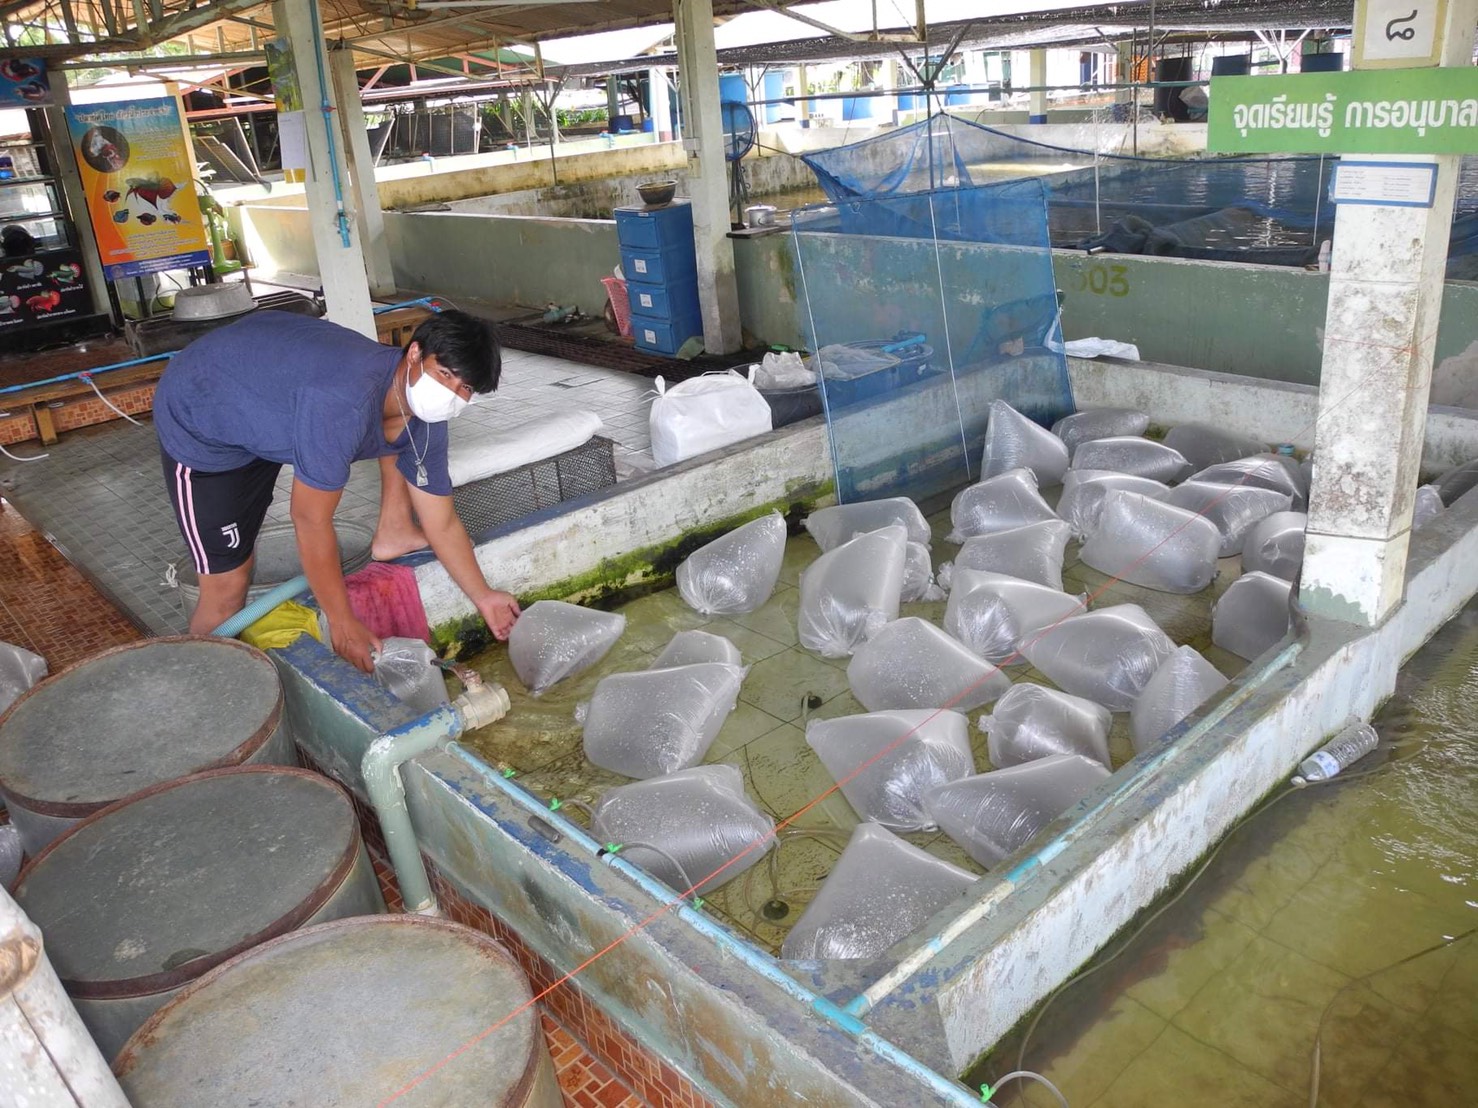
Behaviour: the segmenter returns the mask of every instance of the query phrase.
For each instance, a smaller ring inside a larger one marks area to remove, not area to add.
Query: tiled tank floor
[[[46,658],[52,674],[101,651],[146,637],[8,503],[0,499],[0,640],[24,647]],[[644,1104],[610,1071],[547,1012],[541,1012],[542,1026],[568,1108],[644,1108]],[[0,823],[8,818],[0,808]]]
[[[177,590],[168,583],[167,570],[186,554],[165,492],[156,439],[147,418],[140,428],[118,421],[64,434],[43,462],[17,463],[0,456],[0,490],[28,520],[60,547],[99,589],[152,634],[180,633],[188,622]],[[647,420],[651,382],[625,374],[519,351],[505,351],[502,381],[496,393],[468,409],[451,427],[453,442],[470,441],[493,430],[578,407],[601,415],[604,435],[616,443],[617,480],[652,468]],[[375,462],[356,464],[337,516],[373,527],[378,513],[378,474]],[[292,475],[288,467],[279,479],[277,497],[268,511],[268,522],[287,522]],[[22,456],[40,452],[32,442],[11,451]]]

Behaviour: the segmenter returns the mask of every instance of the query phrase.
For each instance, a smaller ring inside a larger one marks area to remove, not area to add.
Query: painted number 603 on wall
[[[1099,295],[1107,295],[1115,297],[1125,297],[1130,293],[1130,287],[1127,278],[1128,267],[1120,264],[1104,263],[1094,263],[1077,268],[1073,271],[1070,281],[1072,291],[1079,292],[1087,291]]]

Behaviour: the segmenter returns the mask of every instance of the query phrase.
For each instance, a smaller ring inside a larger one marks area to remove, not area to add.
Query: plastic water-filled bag
[[[853,695],[869,712],[903,709],[949,708],[964,712],[996,700],[1010,685],[1010,678],[943,631],[923,619],[910,617],[890,622],[858,648],[846,672]]]
[[[1181,453],[1164,444],[1140,437],[1112,437],[1087,441],[1074,450],[1071,468],[1081,470],[1098,470],[1124,473],[1161,482],[1174,482],[1190,470],[1190,465]]]
[[[951,507],[952,530],[946,540],[958,544],[968,538],[1009,530],[1030,524],[1058,519],[1057,515],[1040,494],[1035,476],[1028,469],[1018,469],[990,477],[964,489],[954,497]]]
[[[906,550],[904,578],[900,596],[903,602],[935,601],[944,598],[946,592],[936,584],[929,547],[923,543],[908,541]]]
[[[843,795],[860,817],[898,831],[932,830],[935,826],[924,810],[922,796],[934,787],[975,774],[967,717],[955,711],[910,710],[880,712],[808,722],[805,739],[840,786]]]
[[[704,663],[720,663],[738,666],[742,664],[741,652],[730,640],[723,636],[700,630],[689,630],[676,632],[665,648],[648,668],[652,670]]]
[[[978,863],[988,868],[1025,845],[1055,819],[1111,775],[1110,771],[1094,759],[1073,754],[1058,754],[967,778],[938,787],[925,796],[925,808],[937,824]]]
[[[1083,563],[1114,578],[1160,591],[1187,595],[1202,590],[1214,579],[1223,539],[1214,523],[1186,509],[1126,491],[1116,491],[1107,494],[1097,527],[1088,535],[1078,554]]]
[[[696,610],[704,614],[740,614],[754,611],[770,598],[778,578],[785,551],[787,532],[783,517],[776,511],[743,525],[698,549],[678,566],[675,580],[683,599]]]
[[[533,695],[537,696],[557,682],[579,673],[597,663],[613,646],[624,630],[626,620],[622,614],[599,611],[560,601],[540,600],[523,611],[509,635],[507,646],[509,659],[519,678]]]
[[[1285,637],[1291,625],[1290,597],[1292,586],[1290,581],[1262,572],[1245,573],[1230,585],[1214,607],[1212,615],[1212,640],[1214,644],[1248,661],[1256,658]]]
[[[699,664],[608,675],[598,683],[590,701],[577,709],[576,718],[584,727],[584,751],[589,762],[616,773],[639,779],[656,777],[689,767],[701,761],[735,704],[744,674],[743,667],[718,663]]]
[[[0,642],[0,714],[25,692],[47,676],[48,667],[44,658],[16,645]]]
[[[1075,616],[1044,630],[1022,648],[1030,663],[1065,691],[1102,705],[1112,711],[1130,711],[1133,703],[1160,665],[1175,650],[1175,644],[1138,605],[1122,604]]]
[[[1164,444],[1182,453],[1195,471],[1221,463],[1233,461],[1267,452],[1267,444],[1248,437],[1228,432],[1214,426],[1197,423],[1176,425],[1166,434]]]
[[[1292,501],[1292,510],[1303,511],[1307,505],[1308,486],[1298,462],[1290,457],[1267,453],[1228,462],[1216,464],[1191,475],[1188,480],[1216,484],[1259,487],[1288,494]]]
[[[1135,753],[1141,753],[1160,740],[1168,731],[1230,683],[1194,647],[1180,646],[1158,669],[1136,701],[1130,713],[1131,740]]]
[[[1412,529],[1416,531],[1441,514],[1445,509],[1439,490],[1436,485],[1429,484],[1419,487],[1416,491],[1413,510]]]
[[[1063,441],[1070,454],[1084,442],[1105,438],[1141,436],[1149,425],[1149,416],[1142,411],[1124,408],[1101,408],[1081,411],[1058,420],[1050,430]]]
[[[1002,769],[1050,756],[1069,754],[1087,757],[1107,767],[1111,765],[1108,740],[1113,718],[1107,709],[1091,701],[1029,682],[1017,683],[999,699],[989,714],[981,718],[980,726],[987,733],[989,758],[993,768]]]
[[[1154,499],[1161,499],[1170,493],[1169,486],[1161,482],[1128,474],[1106,471],[1073,469],[1066,475],[1057,506],[1058,513],[1070,526],[1074,535],[1081,540],[1095,528],[1101,515],[1104,499],[1110,491],[1117,490],[1132,492]]]
[[[373,658],[375,680],[406,705],[422,713],[428,712],[450,701],[441,669],[436,665],[436,654],[426,642],[414,638],[390,637],[383,640],[381,649]]]
[[[800,601],[797,636],[804,647],[830,657],[848,656],[880,628],[898,617],[906,560],[906,529],[900,525],[893,525],[858,536],[819,556],[802,574],[799,581]]]
[[[1040,487],[1059,485],[1069,465],[1069,451],[1061,439],[1017,411],[1005,401],[997,399],[990,403],[981,469],[982,477],[987,478],[1021,468],[1032,471]]]
[[[1071,528],[1063,521],[1054,519],[988,535],[972,537],[965,541],[952,563],[940,567],[939,576],[941,586],[952,588],[953,571],[960,569],[983,570],[1027,580],[1058,590],[1062,589],[1062,569],[1066,547],[1071,535]]]
[[[1295,579],[1303,561],[1307,522],[1307,515],[1302,512],[1275,512],[1253,525],[1245,535],[1242,556],[1242,568],[1244,572],[1260,571],[1291,581]]]
[[[621,844],[620,856],[642,868],[680,894],[687,894],[692,883],[698,883],[695,891],[705,895],[747,870],[774,846],[774,821],[745,795],[741,770],[731,765],[703,765],[607,790],[593,809],[591,833],[599,842]]]
[[[1449,507],[1478,484],[1478,458],[1450,469],[1437,478],[1433,483],[1436,487],[1444,505]]]
[[[1241,554],[1246,534],[1255,523],[1275,513],[1290,510],[1291,499],[1289,495],[1258,487],[1210,484],[1198,481],[1188,481],[1171,490],[1166,502],[1189,510],[1210,520],[1221,534],[1220,552],[1223,557]]]
[[[786,959],[853,959],[877,956],[921,927],[929,918],[964,895],[977,877],[912,845],[875,823],[860,823],[814,899],[793,926],[782,944],[781,956]]]
[[[906,527],[908,541],[930,545],[932,536],[929,524],[916,504],[906,496],[836,505],[820,509],[807,516],[803,524],[822,551],[829,551],[860,534],[896,524]]]
[[[1085,597],[1007,575],[959,568],[951,573],[951,590],[943,621],[944,630],[982,658],[999,665],[1026,662],[1019,652],[1020,644],[1047,626],[1087,610]]]

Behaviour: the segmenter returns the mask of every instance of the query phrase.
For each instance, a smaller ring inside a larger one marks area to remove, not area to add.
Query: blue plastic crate
[[[677,320],[659,320],[632,315],[632,332],[637,348],[651,352],[670,356],[675,354],[689,338],[703,334],[702,320],[698,317],[683,317]]]
[[[691,252],[695,250],[691,206],[686,202],[673,202],[660,208],[618,208],[614,210],[619,244],[624,248],[630,247],[642,250],[664,250],[682,246]]]
[[[681,280],[696,284],[696,258],[692,249],[672,248],[664,250],[634,250],[623,246],[621,253],[623,272],[628,283],[651,285],[664,285]]]
[[[632,314],[658,320],[671,320],[677,318],[698,316],[700,312],[699,295],[696,280],[672,286],[647,285],[643,284],[628,285],[629,306]]]

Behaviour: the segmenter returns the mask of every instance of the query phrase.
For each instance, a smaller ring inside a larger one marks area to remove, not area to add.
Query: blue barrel
[[[1302,56],[1301,61],[1300,72],[1306,73],[1315,72],[1338,72],[1343,69],[1344,55],[1341,51],[1336,53],[1306,54]]]
[[[730,101],[747,102],[749,98],[747,84],[742,74],[722,74],[719,79],[720,101]]]
[[[1217,56],[1212,59],[1211,75],[1247,75],[1250,71],[1251,54]]]
[[[778,70],[771,70],[766,73],[762,81],[762,98],[768,101],[777,101],[785,95],[784,74]],[[763,107],[763,117],[766,123],[773,123],[779,121],[782,117],[782,105],[778,103],[769,103]]]

